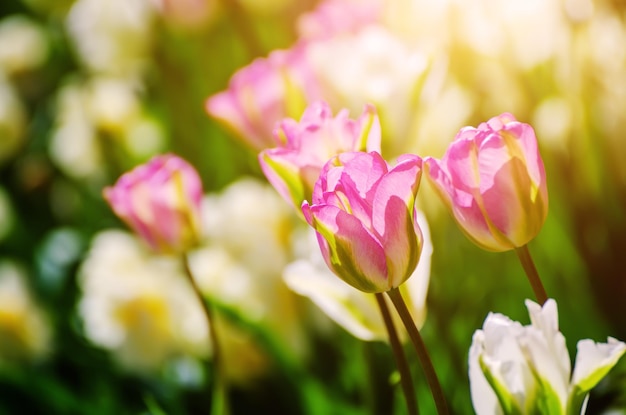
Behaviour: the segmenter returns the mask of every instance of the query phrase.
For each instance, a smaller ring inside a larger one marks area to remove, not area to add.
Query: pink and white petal
[[[373,228],[386,252],[391,282],[393,287],[397,287],[409,277],[414,270],[418,260],[421,248],[415,232],[413,217],[413,210],[421,173],[421,159],[416,156],[414,158],[406,159],[390,171],[379,181],[373,199],[372,220]]]
[[[387,276],[387,267],[385,254],[383,248],[375,238],[362,224],[357,218],[334,206],[314,206],[310,206],[310,212],[313,219],[313,227],[328,245],[328,254],[324,256],[328,266],[337,275],[349,284],[362,291],[369,292],[384,292],[391,288]]]
[[[478,150],[477,143],[471,139],[463,139],[452,142],[440,163],[441,167],[446,171],[452,185],[456,188],[468,193],[472,193],[480,187],[480,172],[478,162]]]
[[[367,153],[361,152],[351,152],[347,153],[343,153],[338,156],[339,161],[344,167],[342,181],[351,183],[362,197],[371,201],[373,196],[373,191],[376,185],[384,174],[388,173],[388,166],[385,160],[376,152]]]
[[[505,127],[505,131],[515,137],[516,141],[520,148],[525,160],[529,174],[533,182],[538,186],[542,185],[545,186],[546,177],[544,165],[538,149],[538,145],[534,129],[530,125],[517,122],[509,124]]]
[[[543,199],[537,199],[533,202],[530,196],[532,183],[524,166],[519,158],[514,158],[504,165],[494,174],[492,186],[483,193],[482,198],[484,208],[491,222],[497,230],[493,232],[496,239],[501,239],[504,244],[506,240],[514,247],[523,246],[536,236],[544,223],[547,211],[541,203]]]
[[[300,177],[300,169],[293,162],[291,154],[281,149],[273,149],[260,152],[258,157],[261,168],[268,181],[286,201],[297,209],[301,204],[309,195],[305,194],[305,189]]]

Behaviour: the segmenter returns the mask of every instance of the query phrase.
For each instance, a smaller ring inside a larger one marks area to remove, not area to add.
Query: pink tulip
[[[316,86],[305,58],[304,47],[295,46],[292,50],[275,50],[266,58],[259,58],[235,73],[230,80],[228,89],[211,96],[206,103],[206,110],[213,117],[222,122],[231,129],[247,144],[257,151],[276,146],[272,133],[276,123],[286,117],[300,115],[305,108],[307,100],[316,97]]]
[[[466,127],[461,130],[440,161],[429,157],[424,160],[427,176],[455,218],[460,227],[472,241],[482,248],[491,251],[505,251],[524,246],[538,234],[546,218],[548,210],[548,196],[544,166],[540,156],[534,131],[530,125],[519,122],[510,114],[505,113],[482,124],[478,128]]]
[[[407,280],[416,268],[423,243],[422,233],[415,219],[414,204],[420,181],[422,160],[416,155],[405,155],[400,157],[396,166],[391,169],[378,152],[353,152],[339,154],[325,165],[315,186],[311,206],[306,200],[302,205],[302,212],[307,222],[316,230],[318,242],[323,256],[329,268],[347,283],[364,292],[384,292],[397,287]]]
[[[199,241],[200,227],[200,208],[202,196],[202,184],[197,172],[184,160],[174,155],[169,154],[155,157],[147,163],[139,166],[121,176],[113,187],[104,188],[104,196],[116,214],[136,233],[140,236],[156,251],[164,253],[181,253],[194,246]]]
[[[299,123],[292,119],[285,119],[276,128],[274,135],[281,146],[263,151],[259,154],[259,161],[263,171],[269,181],[276,189],[282,197],[299,210],[303,200],[311,200],[313,188],[325,163],[339,153],[355,151],[380,151],[381,132],[379,121],[374,106],[366,105],[360,118],[356,120],[349,119],[347,110],[340,111],[334,118],[328,105],[323,102],[316,102],[308,106]]]

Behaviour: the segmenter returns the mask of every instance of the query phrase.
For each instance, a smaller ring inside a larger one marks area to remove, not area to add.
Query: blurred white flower
[[[110,145],[119,147],[129,155],[141,159],[146,159],[164,150],[166,140],[161,124],[146,114],[139,97],[138,87],[135,82],[126,79],[106,76],[95,76],[85,82],[70,81],[57,92],[57,109],[56,120],[50,143],[50,155],[55,164],[71,177],[82,179],[91,178],[99,178],[103,173],[103,148]]]
[[[295,292],[308,298],[333,320],[357,338],[368,341],[388,339],[387,332],[374,296],[354,289],[332,273],[324,262],[312,229],[307,228],[305,232],[295,236],[295,243],[299,251],[299,259],[289,264],[283,272],[283,277],[288,286]],[[424,240],[419,263],[414,273],[400,288],[418,327],[423,325],[426,315],[426,297],[429,283],[432,246],[428,224],[424,215],[418,211],[417,216]],[[397,327],[401,321],[396,317]],[[389,301],[390,308],[394,308]]]
[[[125,232],[112,230],[102,232],[95,237],[87,257],[81,266],[79,277],[83,295],[79,304],[79,312],[84,322],[85,333],[92,342],[111,351],[121,364],[130,369],[141,371],[158,369],[169,359],[180,355],[205,356],[209,350],[207,322],[201,308],[182,270],[182,261],[178,258],[154,255],[135,237]]]
[[[348,33],[312,43],[307,50],[308,59],[329,103],[335,107],[346,107],[353,112],[359,112],[365,103],[371,103],[377,107],[385,133],[392,141],[404,141],[408,132],[419,96],[421,82],[427,74],[428,60],[426,56],[410,48],[382,26],[370,25],[353,34]]]
[[[21,101],[11,84],[6,80],[1,71],[0,72],[0,165],[15,155],[22,145],[24,140],[24,131],[26,120],[26,115]]]
[[[71,38],[75,45],[79,56],[89,69],[96,72],[114,75],[135,77],[141,74],[147,62],[151,46],[152,24],[156,5],[150,0],[135,0],[131,1],[121,0],[78,0],[73,5],[67,17],[66,25]]]
[[[46,315],[36,304],[30,294],[26,282],[26,277],[22,269],[14,263],[4,260],[0,264],[0,364],[37,360],[45,357],[50,353],[52,333]]]
[[[564,336],[559,332],[557,306],[553,299],[549,299],[543,307],[531,301],[526,301],[532,325],[523,326],[503,315],[491,313],[487,316],[482,329],[475,332],[469,354],[469,375],[473,406],[478,415],[507,414],[584,414],[588,392],[609,372],[626,350],[626,344],[610,337],[607,343],[596,343],[590,340],[578,341],[576,363],[573,374]]]
[[[295,217],[290,208],[276,193],[273,188],[261,181],[250,178],[242,178],[230,185],[219,194],[208,195],[203,202],[204,232],[209,244],[218,246],[228,251],[230,255],[260,278],[271,276],[278,278],[289,257],[288,236]]]
[[[49,52],[49,46],[44,29],[38,24],[26,16],[18,15],[12,15],[0,20],[0,71],[10,74],[35,68],[44,63],[48,56]]]
[[[92,176],[97,176],[102,173],[102,156],[97,134],[89,115],[87,101],[82,87],[77,83],[70,83],[57,91],[57,117],[54,130],[52,134],[49,149],[51,158],[59,168],[71,177],[83,179]]]
[[[99,76],[101,77],[94,77],[85,87],[85,96],[88,107],[88,112],[90,117],[94,123],[104,129],[119,130],[132,119],[137,116],[141,108],[134,85],[130,82],[122,78],[118,78]]]
[[[203,203],[203,221],[205,228],[205,246],[190,254],[191,269],[202,291],[215,300],[232,308],[249,320],[263,325],[274,333],[296,354],[303,351],[301,324],[296,296],[288,289],[282,280],[281,274],[290,257],[289,236],[295,218],[290,208],[270,186],[256,179],[243,178],[228,186],[221,193],[208,195]]]

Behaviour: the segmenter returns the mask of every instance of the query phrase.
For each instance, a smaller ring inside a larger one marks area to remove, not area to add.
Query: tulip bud
[[[478,128],[468,127],[461,129],[441,160],[428,157],[424,161],[427,176],[465,234],[481,248],[491,251],[505,251],[524,246],[538,234],[546,218],[548,210],[548,196],[544,166],[538,148],[534,130],[530,125],[516,121],[512,115],[505,113],[482,124]]]
[[[333,272],[347,283],[362,291],[371,293],[384,292],[397,287],[407,280],[416,268],[423,244],[422,234],[415,218],[414,204],[421,176],[421,160],[418,156],[406,155],[400,157],[396,166],[391,168],[378,153],[353,152],[340,154],[332,159],[325,165],[315,186],[311,206],[306,200],[302,206],[302,212],[308,224],[316,230],[318,242],[326,264]]]
[[[173,154],[159,156],[121,176],[114,186],[104,189],[104,196],[116,214],[137,234],[141,237],[156,251],[166,253],[182,253],[198,243],[200,232],[200,208],[202,196],[202,183],[195,169],[184,160]]]

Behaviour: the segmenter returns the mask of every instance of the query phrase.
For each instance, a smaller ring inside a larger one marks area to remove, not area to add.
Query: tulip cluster
[[[307,108],[299,121],[284,119],[276,125],[273,134],[277,147],[261,149],[259,161],[265,176],[283,198],[301,213],[302,217],[315,232],[322,256],[329,270],[349,285],[365,293],[388,294],[415,345],[440,414],[447,413],[445,400],[421,337],[398,289],[415,272],[424,243],[415,204],[423,167],[429,180],[463,232],[478,246],[489,251],[517,250],[528,276],[543,307],[527,300],[532,325],[524,327],[499,314],[490,314],[482,329],[475,333],[470,354],[470,377],[473,403],[478,414],[518,414],[533,413],[576,414],[584,412],[588,393],[626,351],[626,344],[611,338],[605,345],[584,340],[579,343],[576,368],[572,374],[563,336],[558,330],[556,302],[547,299],[526,245],[538,234],[547,216],[548,200],[545,170],[533,128],[505,113],[477,126],[461,129],[441,160],[406,153],[390,165],[381,155],[381,130],[375,107],[368,105],[358,120],[349,119],[347,109],[334,116],[326,102],[316,102]],[[160,156],[121,177],[114,187],[105,190],[105,196],[117,214],[157,251],[168,253],[184,253],[198,242],[201,183],[193,168],[175,155]],[[393,323],[385,322],[398,364],[404,357],[399,348]],[[405,378],[409,372],[401,369],[409,413],[415,409],[408,395],[411,387]],[[383,297],[377,297],[383,316],[386,312]],[[299,287],[300,292],[313,292]]]

